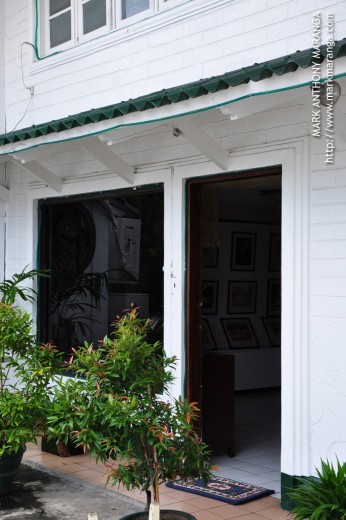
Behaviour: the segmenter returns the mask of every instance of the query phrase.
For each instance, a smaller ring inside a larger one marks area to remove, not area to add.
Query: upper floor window
[[[41,8],[42,31],[45,53],[59,51],[100,35],[142,19],[173,6],[182,3],[187,0],[41,0],[40,4]]]

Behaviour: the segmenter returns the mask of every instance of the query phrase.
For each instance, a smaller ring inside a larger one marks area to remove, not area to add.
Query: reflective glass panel
[[[71,6],[71,0],[50,0],[50,5],[49,3],[50,8],[49,12],[51,16]]]
[[[90,0],[83,4],[83,34],[86,34],[106,25],[107,21],[106,10],[106,0]]]
[[[53,48],[66,42],[71,40],[71,12],[69,11],[59,16],[50,20],[50,47]]]
[[[149,0],[122,0],[122,19],[125,19],[137,14],[148,9],[149,9]]]

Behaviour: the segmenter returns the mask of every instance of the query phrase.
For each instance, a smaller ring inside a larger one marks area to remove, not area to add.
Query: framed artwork
[[[245,233],[234,232],[232,235],[232,244],[231,267],[232,270],[243,271],[253,271],[255,268],[255,254],[256,238],[256,234],[252,233]]]
[[[202,281],[202,314],[216,314],[217,310],[218,294],[218,281]]]
[[[281,312],[281,280],[268,279],[268,287],[267,310],[267,316],[279,316]]]
[[[217,267],[218,263],[218,254],[219,250],[216,246],[212,248],[203,248],[202,253],[202,267]]]
[[[234,349],[245,348],[251,348],[259,346],[249,319],[247,318],[227,318],[221,320],[224,330],[226,336],[230,346],[230,348]]]
[[[263,323],[271,344],[273,346],[281,346],[281,319],[279,318],[266,317],[262,318]]]
[[[281,269],[281,235],[279,234],[271,234],[270,237],[269,263],[269,271],[280,271]]]
[[[236,313],[256,313],[256,295],[257,285],[256,281],[230,281],[228,289],[228,307],[227,311],[229,314]]]
[[[204,352],[217,349],[216,348],[214,338],[213,338],[210,326],[207,319],[202,319],[201,322],[201,339],[202,349]]]

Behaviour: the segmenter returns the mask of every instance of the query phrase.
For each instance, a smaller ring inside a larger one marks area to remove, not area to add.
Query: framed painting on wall
[[[202,314],[216,314],[217,310],[218,294],[218,281],[202,281]]]
[[[232,235],[232,244],[231,265],[231,269],[237,271],[253,271],[255,268],[255,260],[256,238],[256,234],[252,233],[247,233],[234,232]]]
[[[249,313],[256,313],[256,293],[257,285],[256,281],[230,281],[228,291],[228,307],[227,311],[229,314],[236,313],[240,313],[244,314]]]
[[[268,279],[268,287],[267,310],[267,316],[279,316],[281,312],[281,281],[274,279]]]
[[[262,318],[263,323],[271,344],[273,346],[281,346],[281,319],[279,318],[266,317]]]
[[[201,337],[202,349],[204,352],[217,349],[216,348],[216,347],[214,339],[212,335],[211,329],[207,319],[202,319],[201,322]]]
[[[231,349],[248,348],[252,348],[258,346],[257,340],[252,327],[250,320],[247,318],[227,318],[221,320],[224,330],[226,336]]]

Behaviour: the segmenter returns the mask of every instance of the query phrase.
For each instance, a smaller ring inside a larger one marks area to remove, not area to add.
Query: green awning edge
[[[246,67],[220,75],[152,93],[122,102],[95,109],[92,109],[57,120],[17,130],[0,135],[0,146],[27,140],[51,133],[58,132],[106,120],[111,120],[133,112],[141,112],[186,100],[217,92],[252,81],[257,82],[271,77],[275,75],[279,76],[295,71],[299,68],[308,68],[315,62],[322,63],[326,57],[328,50],[327,44],[319,48],[319,59],[316,59],[316,49],[312,48],[257,64]],[[333,53],[334,59],[346,56],[346,38],[335,42]]]

